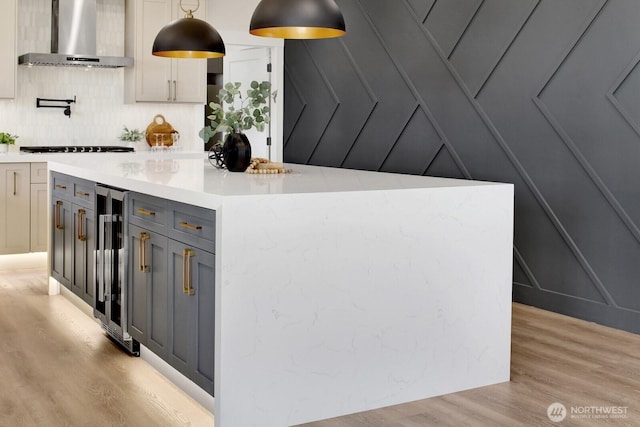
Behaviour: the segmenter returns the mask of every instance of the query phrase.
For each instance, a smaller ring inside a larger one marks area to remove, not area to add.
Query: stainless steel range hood
[[[18,65],[74,66],[111,68],[126,67],[133,65],[133,59],[128,57],[96,56],[96,0],[52,0],[51,41],[51,53],[29,53],[19,56]]]

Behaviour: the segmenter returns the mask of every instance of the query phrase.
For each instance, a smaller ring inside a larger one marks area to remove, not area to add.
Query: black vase
[[[226,137],[222,149],[222,156],[226,167],[229,171],[236,172],[244,172],[250,164],[251,156],[251,147],[248,138],[242,133],[229,133]]]

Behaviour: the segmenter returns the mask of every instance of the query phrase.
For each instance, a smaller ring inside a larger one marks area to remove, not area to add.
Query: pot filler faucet
[[[36,108],[64,108],[64,115],[70,118],[71,114],[71,110],[70,105],[72,103],[76,103],[76,96],[72,99],[53,99],[37,98]],[[66,105],[43,105],[42,102],[51,103],[49,102],[58,103],[66,103]]]

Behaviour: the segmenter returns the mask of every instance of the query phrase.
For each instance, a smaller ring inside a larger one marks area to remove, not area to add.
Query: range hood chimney
[[[51,53],[29,53],[19,56],[18,61],[19,65],[77,66],[111,68],[127,67],[133,65],[133,59],[126,57],[96,56],[96,0],[52,0],[51,41]]]

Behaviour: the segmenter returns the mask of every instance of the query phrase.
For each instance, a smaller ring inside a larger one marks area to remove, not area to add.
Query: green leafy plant
[[[206,126],[200,130],[199,135],[205,142],[205,143],[209,141],[216,133],[211,126]]]
[[[232,133],[237,133],[254,128],[262,132],[270,121],[270,114],[269,99],[276,100],[277,91],[271,92],[271,83],[267,81],[258,82],[253,80],[243,98],[240,82],[228,83],[219,91],[218,98],[219,102],[210,102],[211,114],[207,118],[211,120],[211,125],[201,129],[199,136],[206,142],[214,135],[219,132]]]
[[[7,144],[11,145],[15,144],[15,140],[19,137],[17,135],[13,135],[9,133],[4,132],[0,132],[0,144]]]
[[[120,141],[133,142],[137,142],[144,138],[144,133],[137,129],[129,129],[125,126],[124,125],[123,130],[123,131],[119,137]]]

